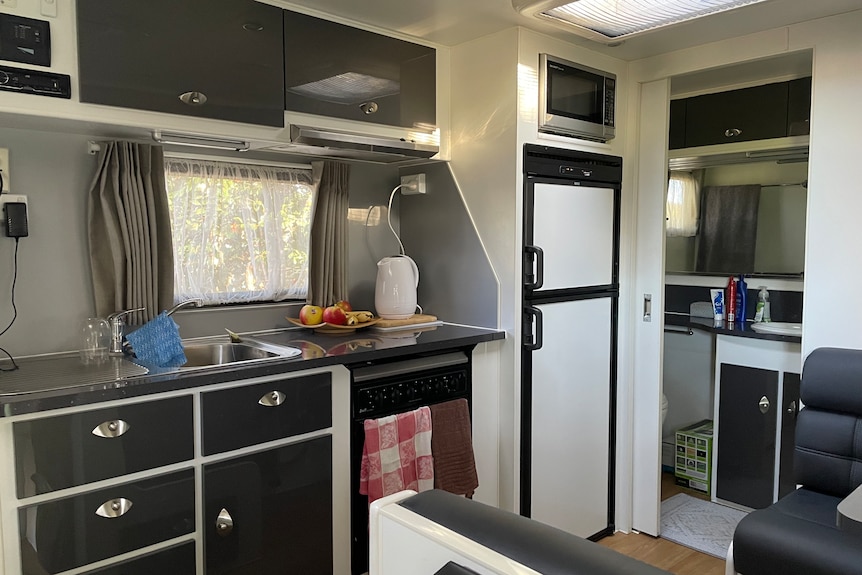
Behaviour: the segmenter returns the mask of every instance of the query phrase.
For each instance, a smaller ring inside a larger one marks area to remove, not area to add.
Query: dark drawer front
[[[82,575],[152,575],[160,573],[166,575],[195,575],[196,568],[195,546],[192,542],[163,550],[109,567],[92,571],[87,571]]]
[[[331,377],[328,373],[294,378],[201,394],[202,411],[203,449],[204,456],[219,453],[329,427],[331,426]]]
[[[194,454],[193,405],[191,395],[164,400],[139,403],[23,422],[14,423],[17,488],[18,497],[24,497],[79,485],[193,459]]]
[[[195,509],[194,470],[188,469],[182,471],[19,509],[22,557],[33,556],[42,570],[24,571],[25,575],[47,572],[53,574],[101,560],[190,533],[195,530]],[[115,514],[124,513],[115,517],[106,517],[97,513],[101,508],[110,510]],[[35,546],[28,539],[28,534],[33,534]],[[113,502],[118,502],[118,510],[112,510]]]

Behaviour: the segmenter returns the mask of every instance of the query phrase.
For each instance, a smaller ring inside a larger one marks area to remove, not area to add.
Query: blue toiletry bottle
[[[744,323],[746,319],[747,289],[747,285],[744,279],[744,275],[740,273],[736,291],[737,299],[737,306],[736,321]]]

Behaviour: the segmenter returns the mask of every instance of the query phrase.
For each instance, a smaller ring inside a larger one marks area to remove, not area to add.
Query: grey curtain
[[[127,142],[102,142],[98,170],[90,189],[88,201],[88,229],[90,258],[97,316],[104,317],[116,311],[142,307],[146,310],[132,315],[126,320],[137,325],[148,321],[173,304],[173,256],[170,221],[165,183],[163,153],[160,146]]]
[[[307,302],[314,305],[325,306],[348,298],[348,237],[347,220],[349,201],[349,165],[340,162],[324,161],[312,162],[312,176],[317,189],[310,243],[309,283],[307,297]]]
[[[701,220],[696,262],[696,271],[725,273],[729,274],[752,273],[754,268],[757,221],[761,185],[741,185],[739,186],[708,186],[703,188],[701,194]]]

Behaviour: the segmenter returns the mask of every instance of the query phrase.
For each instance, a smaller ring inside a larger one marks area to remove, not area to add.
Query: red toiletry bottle
[[[735,321],[736,303],[736,283],[733,276],[730,277],[726,290],[725,313],[725,317],[727,324],[731,324]]]

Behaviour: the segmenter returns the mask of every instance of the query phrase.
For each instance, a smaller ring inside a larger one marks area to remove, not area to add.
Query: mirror
[[[704,274],[739,274],[782,277],[801,277],[804,270],[808,162],[782,163],[771,161],[706,167],[699,170],[689,170],[701,183],[697,198],[697,230],[694,235],[672,236],[668,229],[665,269],[667,273]]]

